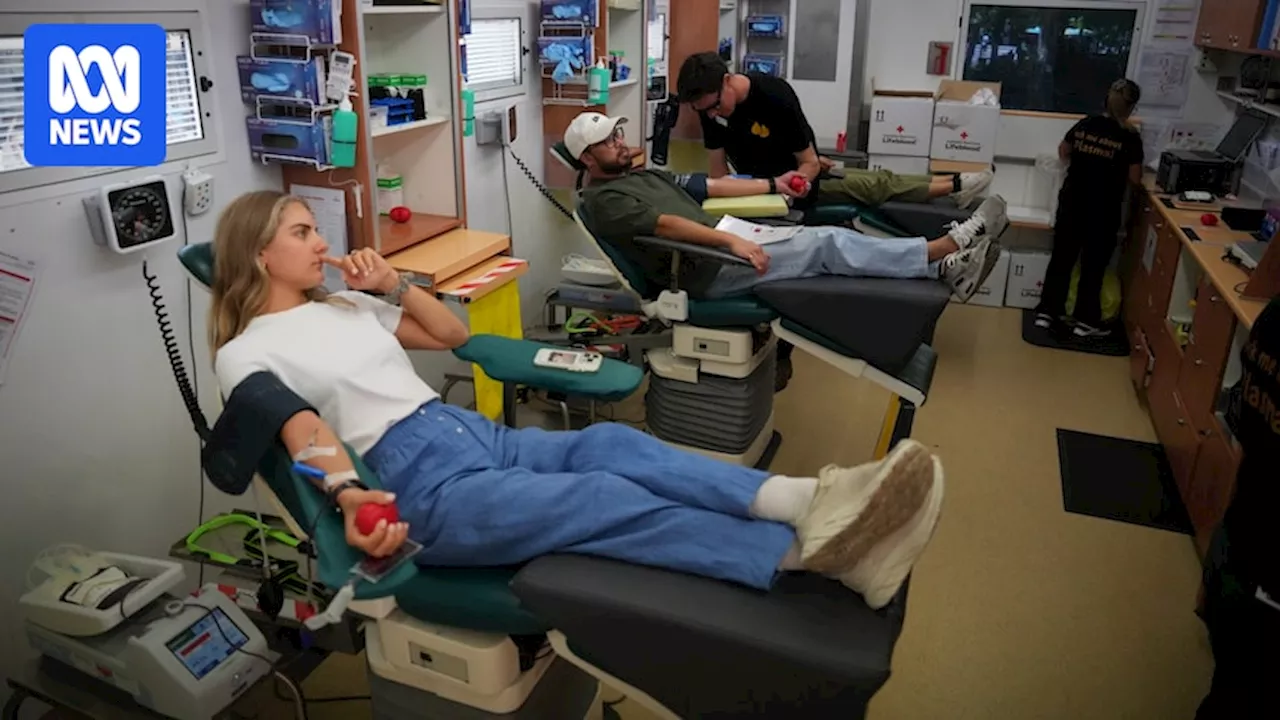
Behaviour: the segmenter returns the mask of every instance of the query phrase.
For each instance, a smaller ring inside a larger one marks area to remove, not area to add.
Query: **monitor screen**
[[[1249,112],[1245,112],[1240,115],[1233,124],[1217,148],[1217,153],[1222,156],[1235,161],[1241,160],[1251,144],[1265,128],[1269,118],[1264,115]]]
[[[235,623],[231,622],[222,609],[214,609],[168,641],[166,646],[197,680],[202,679],[249,640]]]

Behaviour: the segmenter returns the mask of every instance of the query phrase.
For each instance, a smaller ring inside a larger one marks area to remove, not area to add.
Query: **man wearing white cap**
[[[593,233],[623,254],[656,287],[671,287],[670,252],[633,243],[636,236],[653,236],[726,250],[750,262],[753,267],[727,266],[683,254],[679,284],[693,299],[713,298],[744,294],[758,283],[827,275],[899,278],[938,278],[948,283],[960,300],[968,301],[985,280],[999,257],[998,237],[1008,226],[1004,199],[992,195],[963,223],[953,223],[949,233],[939,238],[876,238],[843,227],[804,227],[790,239],[763,246],[715,228],[718,220],[701,209],[701,202],[709,197],[730,197],[769,193],[791,194],[789,173],[774,179],[709,178],[701,174],[677,176],[664,171],[632,169],[633,150],[627,146],[622,126],[626,120],[584,111],[568,126],[564,140],[570,154],[584,164],[591,178],[582,198]]]

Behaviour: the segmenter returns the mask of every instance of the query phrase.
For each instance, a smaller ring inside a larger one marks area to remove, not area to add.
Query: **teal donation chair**
[[[873,611],[840,584],[812,575],[785,575],[769,593],[709,579],[587,556],[552,554],[518,567],[429,567],[404,564],[376,584],[359,583],[349,610],[364,619],[364,637],[374,718],[478,720],[482,718],[564,719],[610,716],[602,701],[602,681],[663,719],[737,717],[780,718],[815,717],[863,718],[869,701],[888,678],[893,649],[902,626],[906,592],[883,610]],[[321,493],[294,471],[287,453],[279,444],[260,462],[255,482],[300,538],[308,538],[317,553],[318,581],[339,588],[362,556],[345,542],[342,517],[326,507]],[[530,363],[537,343],[477,336],[457,353],[502,382],[538,385],[567,382],[566,392],[600,392],[600,388],[573,387],[581,378],[549,378]],[[183,266],[206,288],[213,279],[212,251],[207,244],[186,246],[178,253]],[[605,361],[616,393],[629,393],[639,380],[638,369],[620,362]],[[382,485],[357,454],[347,450],[363,482],[375,489]]]

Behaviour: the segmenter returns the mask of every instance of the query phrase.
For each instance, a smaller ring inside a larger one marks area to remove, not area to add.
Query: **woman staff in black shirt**
[[[1055,224],[1053,253],[1046,273],[1035,321],[1036,326],[1049,328],[1060,322],[1070,325],[1075,336],[1083,338],[1105,336],[1110,331],[1103,327],[1100,295],[1105,273],[1115,247],[1128,183],[1141,183],[1143,148],[1139,133],[1128,121],[1141,96],[1139,85],[1122,78],[1111,85],[1106,100],[1106,114],[1085,117],[1069,131],[1060,145],[1058,154],[1069,167],[1060,192]],[[1081,264],[1073,317],[1066,316],[1066,306],[1072,272],[1078,260]]]

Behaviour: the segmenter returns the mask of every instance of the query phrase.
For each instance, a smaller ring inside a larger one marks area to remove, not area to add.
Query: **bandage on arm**
[[[306,458],[306,464],[324,471],[329,477],[337,474],[355,472],[355,467],[345,451],[342,443],[329,426],[315,412],[305,411],[296,414],[285,423],[280,432],[280,438],[292,459]],[[312,479],[313,484],[322,491],[325,489],[325,481],[320,479]],[[328,448],[335,448],[333,453],[328,452]]]

